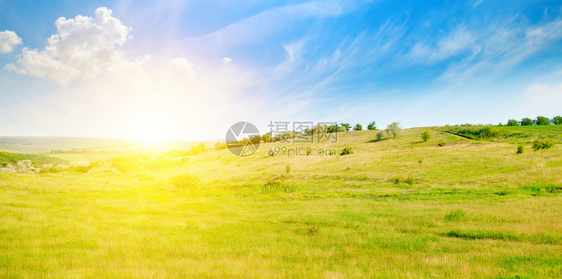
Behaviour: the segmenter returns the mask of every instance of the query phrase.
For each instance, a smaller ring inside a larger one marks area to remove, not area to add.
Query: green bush
[[[378,132],[376,135],[376,140],[378,141],[382,140],[384,136],[383,132]]]
[[[369,123],[367,127],[368,130],[374,130],[378,129],[376,127],[376,123],[377,122],[373,121]]]
[[[356,131],[361,131],[362,129],[362,125],[358,123],[358,124],[355,125],[353,129]]]
[[[550,120],[546,117],[542,116],[538,116],[534,122],[537,125],[550,125]]]
[[[394,137],[392,138],[396,138],[400,135],[401,131],[400,123],[398,122],[394,122],[387,126],[386,132],[390,135]]]
[[[345,147],[340,154],[340,155],[344,155],[353,154],[352,148],[350,147]]]
[[[548,149],[554,146],[554,142],[550,139],[546,139],[542,138],[544,139],[536,139],[533,143],[533,150],[538,151],[536,150],[544,149]]]
[[[519,122],[517,120],[513,119],[509,119],[507,123],[507,126],[519,126]]]
[[[286,173],[289,174],[291,170],[291,168],[290,164],[287,164],[286,167]]]
[[[421,137],[424,142],[427,142],[430,138],[431,136],[429,132],[427,131],[425,131],[421,133]]]
[[[555,125],[562,125],[562,116],[554,116],[552,119],[552,124]]]
[[[524,147],[523,145],[519,145],[517,148],[517,152],[515,153],[520,154],[524,152]]]
[[[524,118],[520,121],[520,125],[523,126],[532,126],[533,124],[533,120],[529,118]]]

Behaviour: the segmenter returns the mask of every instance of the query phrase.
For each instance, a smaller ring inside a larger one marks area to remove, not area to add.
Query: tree
[[[346,131],[350,131],[351,129],[351,125],[348,123],[341,123],[341,128],[342,126],[345,130]]]
[[[520,125],[523,126],[529,126],[533,125],[533,120],[529,118],[524,118],[520,121]]]
[[[331,125],[327,127],[327,133],[331,133],[338,132],[338,126],[336,125]]]
[[[552,124],[555,125],[562,125],[562,116],[554,116],[552,119]]]
[[[378,132],[376,135],[376,140],[378,141],[382,140],[382,139],[384,136],[383,132]]]
[[[400,123],[398,122],[394,122],[389,125],[387,125],[387,127],[386,132],[390,135],[394,137],[392,138],[397,138],[400,134],[401,130]]]
[[[354,128],[355,131],[361,131],[362,129],[362,125],[358,123],[358,124],[355,125]]]
[[[271,137],[270,133],[266,133],[261,136],[261,140],[265,143],[269,142],[271,141]]]
[[[376,125],[375,121],[373,121],[369,123],[367,127],[368,130],[376,130],[377,128],[376,129]]]
[[[430,138],[431,137],[429,132],[427,131],[425,131],[421,133],[421,137],[424,142],[427,142]]]
[[[535,121],[535,124],[538,125],[550,125],[550,120],[546,117],[542,116],[538,116]]]
[[[509,119],[507,123],[507,126],[518,126],[519,124],[519,122],[514,119]]]

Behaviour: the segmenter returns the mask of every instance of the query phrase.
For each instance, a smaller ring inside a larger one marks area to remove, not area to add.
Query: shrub
[[[376,135],[376,140],[378,141],[382,140],[382,139],[384,136],[383,132],[378,132]]]
[[[524,118],[520,121],[520,125],[523,126],[529,126],[533,125],[533,120],[529,118]]]
[[[378,129],[376,127],[376,123],[377,122],[373,121],[369,123],[367,127],[368,130],[374,130]]]
[[[554,142],[550,139],[536,139],[533,143],[533,149],[536,151],[542,149],[548,149],[554,146]]]
[[[562,116],[554,116],[552,119],[552,124],[555,125],[562,125]]]
[[[348,123],[341,123],[341,127],[345,129],[345,131],[350,131],[351,129],[351,125]]]
[[[397,138],[400,134],[401,130],[400,123],[398,122],[394,122],[387,126],[386,132],[390,135],[394,137],[392,138]]]
[[[425,131],[421,133],[421,137],[424,142],[427,142],[430,138],[431,137],[429,132],[427,131]]]
[[[356,131],[361,131],[362,129],[362,125],[358,123],[358,124],[355,125],[353,129]]]
[[[538,116],[535,121],[534,121],[536,125],[550,125],[550,120],[546,117],[542,116]]]
[[[507,126],[518,126],[519,124],[519,122],[514,119],[509,119],[507,123]]]
[[[340,154],[340,155],[344,155],[353,154],[352,148],[350,147],[345,147]]]
[[[170,178],[170,184],[179,189],[187,189],[185,188],[191,189],[197,186],[197,184],[199,181],[199,179],[191,174],[185,173]]]
[[[441,142],[437,144],[439,145],[437,146],[442,147],[446,145],[446,143],[445,142]]]
[[[286,170],[287,174],[289,174],[291,170],[291,168],[290,164],[287,164],[286,166]]]
[[[397,177],[393,179],[393,183],[397,185],[401,183],[401,178],[399,177]]]
[[[520,154],[524,152],[524,147],[523,145],[519,145],[517,148],[517,152],[515,153]]]

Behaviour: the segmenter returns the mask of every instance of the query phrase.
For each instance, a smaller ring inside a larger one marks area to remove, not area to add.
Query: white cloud
[[[195,75],[195,72],[193,68],[191,63],[185,58],[175,58],[170,60],[168,68],[168,71],[172,78],[180,80],[187,81],[191,80]]]
[[[12,51],[14,46],[21,44],[22,44],[22,40],[15,32],[6,30],[1,32],[0,33],[0,53],[8,53]]]
[[[232,62],[232,59],[228,57],[225,57],[222,59],[223,63],[228,64]]]
[[[429,63],[427,64],[435,63],[464,52],[471,49],[475,52],[479,52],[479,48],[475,47],[474,46],[475,39],[473,34],[467,30],[464,25],[459,25],[454,31],[438,40],[433,47],[429,42],[419,42],[414,45],[408,54],[408,58],[412,60],[412,62],[423,63]]]
[[[131,29],[121,23],[119,19],[112,17],[112,11],[104,6],[95,10],[94,17],[90,17],[78,15],[73,19],[60,18],[56,20],[57,34],[52,35],[47,41],[47,46],[42,50],[24,48],[18,60],[19,68],[15,69],[11,66],[7,67],[20,73],[38,77],[46,77],[62,85],[66,85],[73,80],[82,77],[91,78],[97,75],[110,66],[126,62],[123,53],[115,48],[122,45],[131,38]]]

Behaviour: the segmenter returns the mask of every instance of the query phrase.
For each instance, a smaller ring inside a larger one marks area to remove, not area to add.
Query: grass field
[[[558,278],[562,273],[562,126],[516,128],[529,135],[477,141],[444,132],[442,127],[404,129],[400,138],[375,141],[375,131],[339,133],[337,143],[294,143],[280,145],[290,151],[305,147],[340,150],[352,146],[353,154],[342,156],[268,156],[268,150],[281,146],[275,143],[262,144],[258,152],[250,157],[235,157],[227,150],[205,152],[173,167],[116,172],[108,164],[96,167],[86,174],[67,172],[39,174],[0,174],[0,277],[214,277],[303,277],[326,278],[371,277],[414,278]],[[555,140],[554,148],[532,151],[531,142],[542,135]],[[181,188],[173,186],[174,177],[187,172],[198,180]],[[424,143],[419,136],[422,131],[430,131],[431,139]],[[523,154],[515,154],[519,143],[525,145]]]

